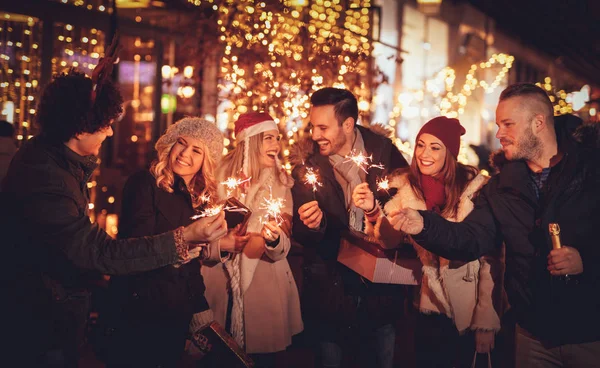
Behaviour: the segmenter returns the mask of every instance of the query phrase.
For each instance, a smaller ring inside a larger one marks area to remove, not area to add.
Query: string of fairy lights
[[[89,29],[80,27],[76,27],[70,24],[55,23],[53,32],[57,35],[54,44],[54,51],[52,61],[52,70],[53,74],[58,73],[68,68],[74,67],[89,76],[97,64],[99,58],[104,54],[105,34],[101,31],[94,28]]]
[[[273,116],[286,136],[283,142],[283,156],[289,156],[291,146],[299,139],[310,108],[309,95],[324,85],[350,89],[358,98],[360,111],[367,112],[371,110],[372,45],[370,37],[372,30],[372,0],[187,0],[192,6],[207,7],[214,11],[219,41],[224,51],[219,63],[219,95],[221,99],[230,101],[233,108],[227,112],[228,134],[224,141],[227,148],[224,153],[234,145],[233,123],[241,113],[249,111],[267,111]],[[41,21],[31,17],[0,13],[0,107],[8,110],[11,101],[19,141],[31,136],[31,124],[35,116],[42,62],[49,62],[41,59]],[[389,125],[394,127],[415,104],[433,96],[435,102],[435,113],[452,117],[461,116],[474,93],[478,90],[491,94],[505,79],[514,61],[514,57],[506,54],[495,54],[486,61],[473,64],[464,78],[464,83],[456,93],[456,71],[448,66],[425,82],[422,90],[400,93],[390,116]],[[77,27],[67,23],[54,23],[53,55],[51,61],[53,74],[74,66],[89,75],[104,52],[105,36],[102,31],[92,28]],[[547,92],[555,105],[555,115],[573,112],[564,90],[555,91],[549,77],[540,84]],[[113,0],[53,0],[57,2],[94,11],[112,13]],[[94,177],[88,184],[93,193],[102,191],[107,203],[113,206],[116,200],[110,187],[98,183]],[[396,139],[396,144],[403,153],[411,156],[412,150],[409,143]],[[116,235],[116,220],[106,217],[106,226]],[[459,161],[466,161],[465,150],[461,149]],[[109,216],[105,208],[98,212]],[[97,210],[91,202],[89,210]],[[494,78],[488,79],[496,71]]]
[[[41,22],[36,18],[6,13],[0,13],[0,106],[2,110],[2,114],[14,124],[17,140],[21,141],[29,137],[34,133],[33,122],[35,118],[37,101],[40,92],[39,87],[41,75]],[[103,54],[105,38],[104,33],[94,28],[86,29],[68,24],[54,23],[54,33],[57,39],[53,43],[52,74],[59,73],[71,67],[75,67],[84,72],[89,76]]]
[[[432,112],[426,111],[431,116],[442,115],[452,118],[459,118],[464,112],[470,98],[478,89],[482,89],[485,93],[493,93],[506,77],[514,61],[514,57],[505,53],[493,54],[487,61],[472,64],[464,78],[464,82],[459,92],[455,92],[456,70],[451,67],[445,67],[431,78],[426,80],[424,84],[425,88],[415,91],[400,93],[390,114],[390,119],[388,123],[391,127],[395,127],[402,118],[409,118],[415,114],[418,115],[423,113],[414,103],[421,104],[427,95],[435,100]],[[402,142],[400,138],[396,138],[396,145],[405,154],[412,155],[412,149],[409,142]],[[499,69],[492,82],[486,81],[486,70],[496,70]],[[466,157],[459,157],[459,160],[466,160]]]
[[[113,12],[112,6],[111,6],[114,0],[52,0],[58,2],[62,4],[69,4],[78,7],[86,8],[88,10],[93,10],[101,12],[106,12],[110,14]]]
[[[568,93],[563,89],[556,91],[552,83],[552,79],[549,77],[545,77],[543,83],[541,82],[536,83],[536,85],[544,89],[548,94],[550,99],[553,104],[555,116],[567,114],[573,112],[573,106],[566,101]]]
[[[221,59],[219,88],[222,99],[232,101],[234,109],[227,114],[229,136],[225,142],[230,148],[234,144],[233,123],[241,113],[249,111],[268,111],[287,134],[283,152],[286,157],[289,153],[289,146],[296,141],[303,121],[308,115],[310,93],[324,86],[348,88],[358,96],[360,107],[367,112],[369,108],[370,94],[368,83],[371,44],[367,36],[371,30],[370,0],[353,0],[343,6],[342,0],[315,0],[310,2],[299,0],[266,0],[261,2],[248,0],[205,1],[189,0],[193,5],[208,6],[217,11],[217,24],[219,32],[219,41],[224,45],[224,53]]]

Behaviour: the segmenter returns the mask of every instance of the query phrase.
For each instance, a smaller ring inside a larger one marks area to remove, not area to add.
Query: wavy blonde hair
[[[214,174],[216,164],[212,158],[206,145],[202,141],[201,146],[204,154],[201,168],[194,176],[188,189],[192,195],[192,204],[194,208],[200,207],[203,203],[200,197],[209,196],[216,199],[217,193],[217,183]],[[174,192],[175,174],[172,169],[171,164],[170,155],[174,146],[178,139],[173,142],[164,142],[159,140],[156,145],[157,154],[158,158],[152,164],[150,168],[150,172],[156,179],[156,183],[158,187],[170,193]]]
[[[217,172],[217,177],[222,181],[229,177],[241,177],[244,163],[245,140],[241,140],[232,151],[231,151],[222,159],[220,167]],[[248,176],[251,177],[251,183],[254,183],[259,180],[260,173],[262,168],[260,162],[260,150],[264,136],[263,132],[248,138],[249,143],[248,158]],[[281,182],[281,179],[278,174],[277,167],[271,168],[276,176]],[[240,193],[240,189],[236,189],[231,194],[239,198]]]

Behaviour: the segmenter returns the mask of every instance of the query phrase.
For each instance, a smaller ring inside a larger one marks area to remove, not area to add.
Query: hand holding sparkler
[[[298,212],[301,221],[310,229],[317,230],[320,226],[321,222],[323,218],[323,213],[319,206],[318,201],[312,201],[306,203],[299,207]]]
[[[352,196],[353,201],[355,206],[361,209],[366,212],[370,212],[373,211],[376,205],[374,195],[369,188],[368,183],[362,183],[357,185],[354,190]]]
[[[227,232],[227,224],[225,220],[225,215],[223,211],[203,217],[184,228],[183,232],[184,238],[187,242],[194,243],[206,242],[207,243],[214,241],[224,236]]]
[[[262,237],[264,238],[267,243],[272,243],[279,239],[281,230],[280,229],[279,224],[276,224],[278,223],[274,221],[264,222],[263,227],[261,233]]]

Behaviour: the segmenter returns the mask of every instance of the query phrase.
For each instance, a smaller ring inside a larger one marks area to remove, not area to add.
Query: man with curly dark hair
[[[92,90],[92,80],[76,70],[72,70],[68,73],[56,76],[51,84],[46,87],[38,107],[37,121],[41,131],[41,135],[53,143],[65,143],[76,152],[79,148],[87,151],[79,153],[83,156],[97,155],[101,144],[107,136],[112,136],[111,124],[122,112],[122,105],[123,101],[120,93],[111,81],[103,82],[102,93],[98,94],[93,103],[88,92]]]
[[[116,87],[105,76],[97,82],[74,70],[57,76],[43,91],[38,108],[38,122],[42,133],[27,141],[13,158],[0,193],[0,219],[4,257],[8,260],[2,269],[6,272],[3,282],[9,297],[3,298],[10,308],[4,315],[9,321],[2,324],[10,341],[6,351],[16,355],[20,366],[77,367],[78,351],[83,342],[90,301],[90,292],[85,282],[87,274],[94,271],[112,275],[132,274],[156,269],[167,265],[185,263],[199,254],[198,244],[215,240],[226,234],[226,224],[223,214],[197,221],[186,227],[152,237],[114,240],[96,224],[92,224],[88,215],[89,196],[87,183],[98,164],[97,156],[103,141],[113,134],[111,124],[121,112],[122,97]]]

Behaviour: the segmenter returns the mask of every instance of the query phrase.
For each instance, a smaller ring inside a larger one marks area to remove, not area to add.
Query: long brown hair
[[[446,202],[442,210],[442,216],[447,217],[454,217],[457,213],[461,195],[470,181],[477,175],[478,171],[474,166],[460,164],[447,148],[444,166],[437,176],[443,182],[445,190]],[[396,174],[407,174],[410,186],[417,197],[422,200],[425,200],[422,188],[421,177],[416,158],[413,152],[413,158],[409,167],[397,170]]]

